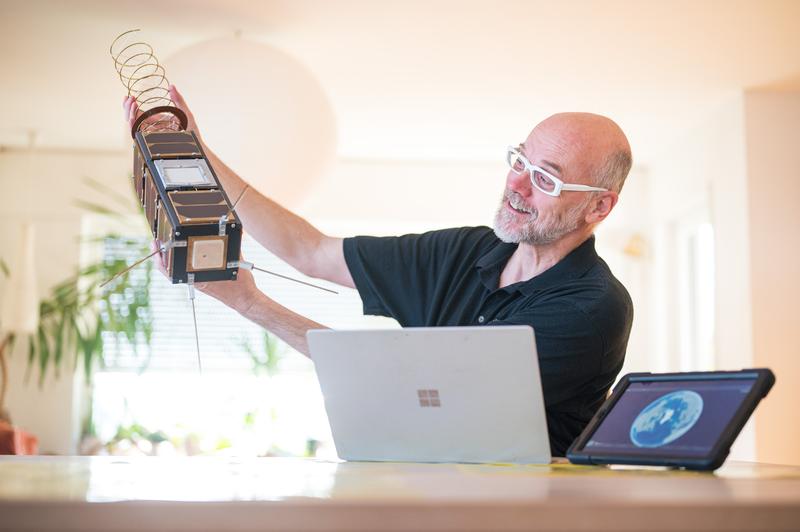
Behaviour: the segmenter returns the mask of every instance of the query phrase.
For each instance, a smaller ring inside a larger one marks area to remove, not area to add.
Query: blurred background
[[[778,383],[734,446],[734,458],[799,464],[800,423],[793,411],[800,403],[800,252],[797,248],[800,213],[800,1],[262,1],[0,1],[0,297],[3,301],[2,335],[16,332],[16,342],[6,352],[8,374],[7,409],[15,424],[36,435],[42,453],[192,454],[336,456],[312,364],[230,310],[201,295],[197,300],[204,373],[198,374],[191,311],[184,287],[169,285],[146,264],[110,293],[93,289],[99,277],[147,253],[149,233],[136,209],[130,179],[133,147],[120,110],[126,91],[115,72],[108,45],[121,32],[138,27],[192,108],[208,144],[242,176],[331,235],[396,234],[463,225],[490,225],[504,185],[504,147],[520,142],[537,122],[558,111],[588,111],[607,115],[619,123],[630,139],[635,163],[614,213],[597,231],[599,251],[633,295],[636,314],[624,372],[772,368]],[[391,320],[362,316],[359,296],[351,290],[336,296],[264,276],[258,284],[277,300],[323,324],[338,328],[395,327]],[[249,240],[244,255],[258,265],[288,274],[292,270]],[[24,324],[25,308],[40,311]]]

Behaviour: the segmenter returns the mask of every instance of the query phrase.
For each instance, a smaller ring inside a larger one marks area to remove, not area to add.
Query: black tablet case
[[[737,371],[693,372],[656,374],[650,373],[631,373],[624,376],[615,388],[613,394],[604,403],[581,434],[573,443],[567,451],[567,457],[573,464],[620,464],[677,467],[696,470],[715,470],[723,464],[729,453],[731,446],[760,401],[765,397],[775,382],[775,377],[771,370],[764,368],[756,368]],[[691,458],[672,456],[665,454],[661,456],[626,456],[622,454],[609,454],[586,452],[584,447],[595,431],[610,412],[632,382],[679,381],[688,382],[702,380],[723,380],[726,379],[754,379],[755,382],[708,455],[701,458]]]

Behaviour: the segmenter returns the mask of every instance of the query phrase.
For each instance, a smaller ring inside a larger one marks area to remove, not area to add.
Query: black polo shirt
[[[501,271],[518,245],[501,242],[489,227],[464,227],[396,237],[378,237],[360,236],[343,240],[345,259],[363,302],[365,314],[394,317],[403,327],[489,325],[530,325],[534,329],[541,373],[552,455],[563,456],[571,443],[580,433],[603,401],[622,366],[633,317],[633,306],[628,293],[595,251],[593,236],[552,267],[529,280],[498,288]]]

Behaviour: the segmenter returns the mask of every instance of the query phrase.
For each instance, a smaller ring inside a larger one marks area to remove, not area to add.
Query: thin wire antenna
[[[249,190],[250,186],[249,184],[245,184],[245,186],[241,192],[238,197],[232,205],[229,211],[229,215],[231,211],[232,212],[241,200],[247,191]]]
[[[120,272],[116,274],[109,279],[100,284],[99,287],[102,288],[113,281],[125,274],[129,272],[136,267],[147,260],[165,249],[163,246],[148,255],[137,261]]]
[[[287,276],[271,271],[257,267],[252,264],[251,269],[255,270],[275,276],[283,279],[288,280],[311,287],[315,288],[332,293],[338,295],[338,292],[334,290],[317,285],[304,281]]]
[[[191,304],[193,317],[195,338],[196,342],[196,349],[199,373],[202,374],[202,367],[199,343],[199,336],[196,313],[194,283],[194,274],[188,274],[188,280],[187,284],[189,297]]]
[[[229,216],[233,213],[235,208],[243,197],[247,191],[250,187],[249,184],[245,184],[245,186],[240,193],[238,197],[225,214],[220,217],[219,222],[220,230],[220,234],[224,234],[225,227]]]
[[[239,269],[250,270],[256,270],[265,273],[287,280],[332,293],[338,295],[337,291],[317,285],[304,281],[281,274],[272,271],[257,267],[253,263],[242,260],[237,262]]]
[[[197,321],[195,303],[194,297],[191,301],[193,315],[195,336],[197,357],[199,373],[203,374],[202,373],[202,364],[200,354],[199,341],[199,337]]]

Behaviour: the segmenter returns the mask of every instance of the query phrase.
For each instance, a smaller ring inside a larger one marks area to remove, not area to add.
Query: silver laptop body
[[[307,335],[311,357],[315,364],[335,445],[340,458],[347,460],[380,461],[503,463],[550,463],[550,451],[538,362],[533,330],[526,326],[492,327],[450,327],[339,331],[331,330],[311,330]]]

